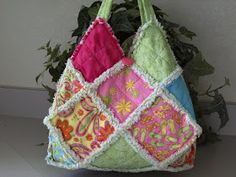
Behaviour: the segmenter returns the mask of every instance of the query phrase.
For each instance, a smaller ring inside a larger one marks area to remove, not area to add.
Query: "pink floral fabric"
[[[130,67],[126,67],[126,68],[120,71],[120,72],[106,80],[98,89],[98,94],[107,106],[111,109],[115,116],[116,117],[118,118],[121,123],[124,122],[131,113],[151,94],[152,90],[153,89],[149,88],[148,84],[146,83],[136,74],[134,72]]]
[[[74,67],[80,71],[84,77],[87,82],[92,82],[100,75],[105,71],[111,67],[116,63],[123,57],[123,53],[119,46],[119,44],[115,38],[113,37],[113,33],[106,22],[106,21],[100,18],[95,21],[87,34],[82,38],[83,43],[77,46],[74,53],[72,57]]]
[[[179,112],[171,105],[161,97],[158,97],[154,104],[143,112],[139,121],[133,125],[130,131],[132,135],[144,149],[145,149],[154,157],[158,160],[162,161],[166,159],[183,147],[183,145],[187,144],[192,143],[191,140],[194,133],[194,128],[186,122],[186,115]]]

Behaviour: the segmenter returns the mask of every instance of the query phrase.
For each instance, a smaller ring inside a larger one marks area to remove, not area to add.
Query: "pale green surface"
[[[149,21],[155,19],[156,19],[156,17],[150,0],[138,0],[138,4],[140,12],[140,13],[142,24],[144,24]],[[103,19],[108,20],[110,16],[113,0],[103,0],[100,8],[97,15],[98,17],[102,17]]]
[[[120,138],[120,139],[109,147],[103,154],[96,158],[92,165],[99,168],[121,169],[133,169],[149,167],[152,165],[150,164],[146,161],[138,154],[134,151],[130,145],[128,144],[124,138]]]
[[[157,26],[155,22],[154,22],[148,26],[143,32],[143,37],[140,39],[138,39],[139,44],[133,52],[132,56],[134,59],[136,64],[142,69],[149,74],[155,79],[160,82],[168,76],[171,72],[175,70],[176,66],[176,63],[170,47],[165,38],[165,35],[161,29]]]
[[[103,19],[108,20],[110,15],[112,5],[113,1],[111,0],[103,0],[100,8],[97,15],[98,17],[102,17]]]

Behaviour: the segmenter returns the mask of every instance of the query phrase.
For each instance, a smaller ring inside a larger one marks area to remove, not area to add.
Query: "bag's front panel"
[[[49,116],[45,118],[45,123],[50,129],[50,137],[48,163],[58,166],[73,169],[80,167],[101,170],[131,171],[133,172],[153,170],[163,170],[176,171],[192,167],[196,149],[193,145],[201,130],[193,119],[194,114],[188,90],[182,78],[172,52],[165,38],[164,32],[156,22],[152,21],[145,26],[135,39],[132,56],[135,62],[134,66],[130,66],[132,62],[125,58],[123,52],[108,23],[103,18],[96,18],[71,57],[73,65],[69,62],[59,82],[52,109]],[[148,1],[138,0],[143,3]]]

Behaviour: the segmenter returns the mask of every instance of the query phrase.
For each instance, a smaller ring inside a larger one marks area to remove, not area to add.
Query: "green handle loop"
[[[98,12],[97,17],[101,17],[107,21],[109,20],[111,10],[112,6],[113,0],[103,0],[100,8]]]
[[[147,22],[151,21],[152,20],[156,20],[156,16],[151,2],[150,0],[138,0],[138,4],[140,12],[141,20],[142,25],[143,25]]]
[[[156,16],[154,10],[150,1],[151,0],[137,0],[140,12],[141,19],[142,25],[149,21],[154,20],[156,20]],[[113,0],[103,0],[97,16],[100,17],[101,17],[108,21],[109,19],[112,6]]]

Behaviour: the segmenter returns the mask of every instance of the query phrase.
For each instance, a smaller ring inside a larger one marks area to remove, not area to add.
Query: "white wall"
[[[42,69],[42,64],[44,60],[43,53],[36,49],[50,39],[56,42],[64,42],[70,39],[71,32],[76,26],[76,19],[79,8],[83,4],[88,5],[94,0],[1,0],[0,5],[0,85],[38,88],[42,86],[36,84],[34,78]],[[198,34],[198,38],[193,41],[197,44],[202,51],[206,59],[216,67],[216,73],[209,78],[203,79],[204,85],[207,87],[209,80],[216,85],[221,84],[224,80],[224,76],[230,77],[232,86],[223,90],[227,101],[232,102],[236,102],[236,94],[234,94],[236,77],[235,78],[236,54],[236,15],[235,11],[236,7],[236,0],[229,0],[225,1],[221,0],[180,0],[176,1],[170,0],[153,0],[153,2],[161,7],[165,12],[169,14],[171,20],[186,26]],[[44,79],[49,82],[49,76]]]
[[[71,31],[76,27],[77,17],[79,9],[82,4],[89,4],[86,0],[80,1],[82,0],[1,0],[0,3],[0,76],[0,85],[38,88],[41,85],[36,85],[35,80],[35,76],[43,69],[42,64],[44,60],[44,53],[36,50],[40,46],[44,44],[49,40],[57,42],[65,42],[70,40]],[[45,79],[49,81],[49,78]]]
[[[236,64],[236,15],[236,0],[225,0],[227,1],[219,0],[178,0],[174,1],[170,0],[156,0],[155,2],[166,12],[169,14],[170,19],[187,27],[197,33],[197,37],[194,42],[200,49],[205,57],[205,59],[211,63],[215,68],[215,74],[209,77],[204,78],[201,85],[206,88],[209,84],[213,83],[213,86],[217,86],[224,83],[224,78],[225,76],[230,78],[232,86],[225,88],[223,92],[225,97],[228,102],[236,102],[236,96],[235,92],[236,88],[236,74],[235,70]]]

